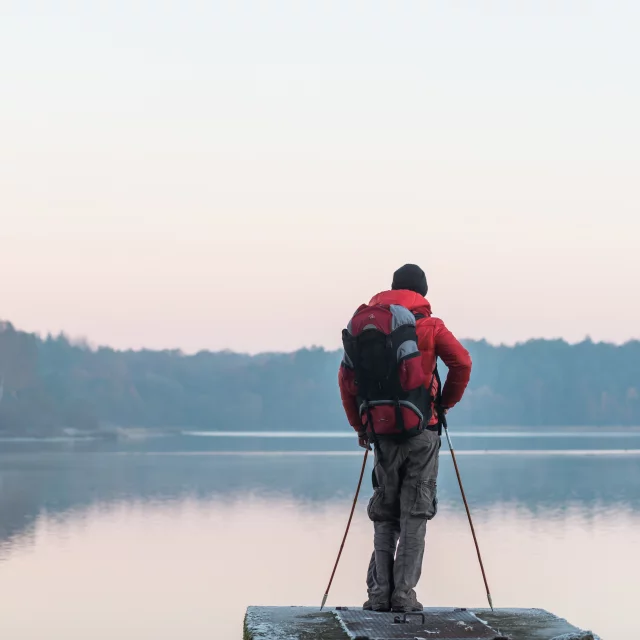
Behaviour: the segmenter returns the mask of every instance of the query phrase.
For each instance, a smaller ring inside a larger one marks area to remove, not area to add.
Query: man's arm
[[[472,364],[470,354],[446,327],[442,321],[438,319],[435,331],[435,354],[442,359],[448,369],[447,377],[442,392],[442,408],[450,409],[461,400],[470,379]]]

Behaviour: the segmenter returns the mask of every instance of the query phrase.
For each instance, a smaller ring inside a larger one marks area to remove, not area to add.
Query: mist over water
[[[0,637],[23,640],[39,637],[64,640],[129,638],[171,640],[175,638],[240,640],[244,610],[248,604],[319,605],[346,521],[363,454],[349,438],[241,438],[203,438],[182,436],[173,440],[120,443],[22,443],[0,453]],[[627,640],[636,626],[634,608],[640,593],[638,551],[640,523],[640,460],[637,434],[584,436],[558,431],[551,437],[452,434],[462,453],[460,463],[497,606],[543,607],[600,633],[605,640]],[[427,606],[482,606],[486,599],[449,455],[443,455],[439,483],[439,512],[428,528],[427,549],[419,595]],[[330,599],[332,605],[360,605],[365,597],[364,574],[373,541],[365,506],[372,490],[368,478]]]

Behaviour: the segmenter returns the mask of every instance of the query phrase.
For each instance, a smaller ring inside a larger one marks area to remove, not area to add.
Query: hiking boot
[[[408,597],[404,598],[393,598],[391,605],[391,610],[396,613],[400,613],[423,612],[423,606],[417,599],[415,592],[412,591]]]
[[[363,605],[363,610],[378,612],[390,612],[391,608],[388,602],[373,601],[369,598]]]

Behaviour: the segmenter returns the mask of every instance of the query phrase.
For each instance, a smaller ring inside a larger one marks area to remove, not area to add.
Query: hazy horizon
[[[640,337],[640,308],[633,295],[640,272],[639,233],[640,61],[640,4],[632,2],[525,1],[484,4],[335,2],[300,4],[292,2],[184,3],[172,6],[116,0],[105,5],[10,3],[0,10],[1,87],[0,124],[0,316],[26,331],[64,333],[117,348],[231,349],[239,352],[290,351],[303,346],[339,347],[341,330],[356,307],[390,284],[392,271],[405,262],[420,263],[427,273],[433,310],[458,337],[510,344],[534,337],[621,342]]]
[[[136,347],[117,346],[93,341],[90,336],[74,336],[63,330],[58,332],[28,331],[22,327],[17,326],[10,319],[0,318],[0,324],[7,322],[13,326],[16,331],[26,332],[34,335],[42,341],[49,337],[56,338],[63,337],[72,345],[90,349],[94,351],[102,349],[112,349],[116,351],[179,351],[188,356],[195,355],[201,352],[209,352],[213,353],[228,352],[238,355],[257,356],[273,354],[290,354],[303,350],[322,349],[326,351],[342,351],[342,345],[329,346],[314,344],[305,344],[287,349],[271,349],[252,351],[248,350],[229,348],[212,349],[204,348],[185,349],[179,346],[151,347],[144,344]],[[572,346],[587,342],[595,344],[622,346],[640,341],[640,338],[631,338],[617,342],[609,340],[595,340],[588,335],[580,339],[571,341],[561,337],[555,338],[539,338],[534,336],[511,342],[490,340],[481,337],[477,338],[459,337],[463,343],[476,342],[485,342],[493,347],[511,347],[523,345],[530,341],[543,340],[560,340]]]

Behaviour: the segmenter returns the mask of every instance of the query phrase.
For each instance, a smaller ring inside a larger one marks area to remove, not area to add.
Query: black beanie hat
[[[425,272],[420,267],[414,264],[406,264],[394,272],[392,287],[393,290],[398,290],[400,289],[413,291],[423,296],[427,296],[428,288]]]

